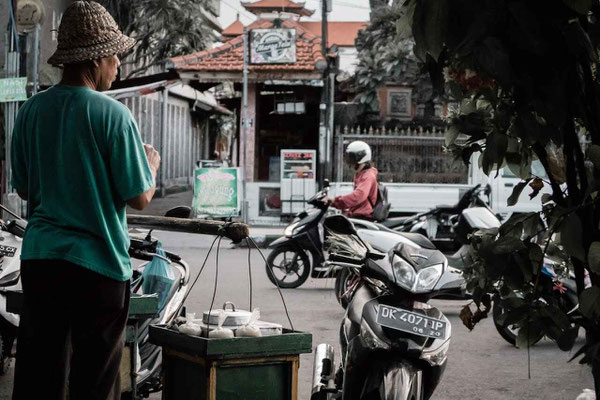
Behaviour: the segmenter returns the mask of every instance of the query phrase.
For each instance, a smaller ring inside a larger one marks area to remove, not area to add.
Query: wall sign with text
[[[295,29],[254,29],[250,31],[250,64],[275,64],[296,63],[296,33]]]
[[[196,168],[194,176],[194,195],[192,203],[192,207],[196,215],[208,214],[212,216],[231,217],[237,216],[240,211],[240,199],[238,195],[238,189],[239,181],[237,168]]]

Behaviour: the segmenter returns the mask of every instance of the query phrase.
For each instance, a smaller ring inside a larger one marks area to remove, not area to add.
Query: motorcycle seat
[[[389,228],[393,228],[403,224],[405,222],[412,217],[397,217],[395,218],[389,218],[381,222],[381,224]]]
[[[437,209],[441,212],[444,213],[449,213],[453,214],[461,212],[457,206],[458,205],[437,205],[436,208]]]

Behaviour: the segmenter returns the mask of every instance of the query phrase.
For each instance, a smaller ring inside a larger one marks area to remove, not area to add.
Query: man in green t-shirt
[[[135,121],[126,106],[99,92],[109,89],[116,76],[120,63],[117,56],[132,48],[134,41],[121,33],[112,17],[100,4],[90,1],[76,1],[64,12],[58,34],[58,49],[48,62],[64,68],[62,82],[30,98],[20,109],[15,125],[11,146],[12,182],[20,197],[28,201],[29,217],[21,255],[21,271],[24,300],[19,330],[13,399],[65,399],[67,386],[70,400],[99,400],[120,398],[119,372],[129,300],[129,282],[132,272],[128,251],[129,243],[125,211],[127,205],[142,210],[153,198],[160,156],[152,146],[143,144]]]

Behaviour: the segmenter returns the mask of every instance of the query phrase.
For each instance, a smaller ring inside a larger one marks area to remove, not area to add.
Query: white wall
[[[339,66],[340,70],[349,74],[352,75],[356,69],[356,65],[358,61],[358,53],[355,47],[339,47]]]

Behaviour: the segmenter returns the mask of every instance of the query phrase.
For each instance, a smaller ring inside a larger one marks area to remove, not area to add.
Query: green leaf
[[[588,318],[592,320],[596,320],[600,318],[600,287],[593,286],[584,290],[579,296],[579,307],[581,314]]]
[[[589,11],[592,5],[592,0],[563,0],[564,3],[569,7],[575,11],[583,15],[586,15]]]
[[[586,261],[585,251],[582,245],[582,225],[579,218],[576,214],[572,213],[567,215],[562,224],[560,230],[561,243],[568,254],[584,262]]]
[[[551,201],[552,201],[552,195],[546,193],[542,195],[541,200],[542,204],[545,204]]]
[[[587,156],[589,159],[593,164],[596,169],[600,169],[600,146],[593,144],[595,145],[591,145],[587,151]]]
[[[537,321],[529,321],[525,320],[521,325],[516,340],[516,346],[519,348],[526,348],[531,346],[539,340],[544,334],[543,328],[541,324]]]
[[[528,179],[528,180],[520,182],[513,188],[513,191],[510,197],[508,198],[507,203],[508,206],[513,206],[517,203],[518,199],[521,194],[523,190],[527,185],[529,183],[530,179]]]
[[[408,0],[404,2],[401,8],[399,17],[396,24],[397,38],[398,41],[407,39],[412,37],[413,33],[412,29],[415,9],[416,4],[416,0]]]
[[[591,271],[597,274],[600,274],[600,242],[597,241],[592,243],[588,251],[588,264]]]
[[[490,162],[494,164],[498,167],[502,165],[507,148],[508,144],[508,139],[506,135],[494,132],[487,136],[486,141],[486,153],[488,153],[488,157],[490,158]]]
[[[453,125],[448,130],[445,134],[445,142],[446,146],[449,146],[453,144],[457,138],[459,136],[460,132],[457,126]]]
[[[520,239],[513,236],[503,236],[493,244],[493,252],[496,254],[506,254],[523,249],[526,247]]]
[[[416,5],[414,12],[413,25],[413,34],[416,44],[420,49],[419,58],[424,61],[423,53],[430,54],[436,62],[443,49],[444,43],[444,36],[448,11],[448,7],[447,0],[420,0]]]

